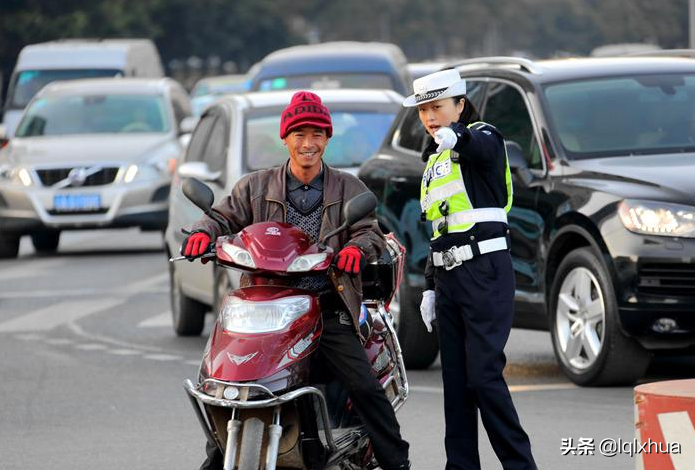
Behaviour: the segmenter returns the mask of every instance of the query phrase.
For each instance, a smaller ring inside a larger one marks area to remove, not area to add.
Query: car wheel
[[[614,288],[606,268],[590,248],[580,248],[569,253],[559,265],[552,287],[550,299],[550,329],[554,349],[562,370],[569,379],[579,385],[615,385],[632,384],[643,375],[649,363],[650,355],[638,342],[622,333],[620,326]]]
[[[411,369],[426,369],[434,362],[439,351],[437,336],[434,332],[429,334],[422,320],[419,310],[421,291],[410,286],[406,282],[407,276],[404,271],[404,279],[390,304],[389,309],[394,321],[406,368]]]
[[[170,285],[170,298],[174,330],[177,336],[197,336],[201,334],[204,328],[207,307],[202,303],[195,300],[185,295],[182,291],[180,285],[180,276],[174,266],[175,263],[169,263]]]
[[[46,231],[42,232],[38,232],[31,234],[32,243],[37,253],[46,254],[56,253],[58,247],[60,238],[60,231]]]
[[[16,258],[18,254],[20,241],[20,236],[12,234],[4,234],[0,233],[0,258]]]

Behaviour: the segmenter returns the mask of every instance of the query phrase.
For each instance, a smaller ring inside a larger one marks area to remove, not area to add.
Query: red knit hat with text
[[[325,129],[328,137],[332,137],[332,124],[330,114],[327,108],[323,105],[320,97],[313,93],[305,91],[299,91],[293,95],[290,103],[281,115],[280,130],[280,138],[284,139],[292,130],[302,126],[314,126],[323,129]]]

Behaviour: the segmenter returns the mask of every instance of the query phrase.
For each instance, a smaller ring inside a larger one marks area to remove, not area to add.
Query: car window
[[[23,109],[36,94],[39,91],[46,85],[54,81],[84,78],[111,77],[124,74],[121,70],[113,69],[75,69],[61,70],[27,70],[19,72],[13,79],[8,95],[7,104],[9,109]]]
[[[192,161],[202,161],[203,157],[203,152],[208,141],[208,136],[213,125],[218,116],[213,113],[207,113],[200,121],[196,127],[191,137],[191,139],[186,152],[185,161],[189,162]]]
[[[323,73],[319,74],[296,75],[270,78],[261,80],[257,86],[257,90],[264,91],[293,89],[329,89],[346,88],[369,89],[394,89],[394,84],[390,76],[385,74],[371,73]]]
[[[545,89],[550,119],[561,144],[570,158],[589,158],[607,156],[621,156],[691,151],[695,148],[695,75],[676,73],[663,73],[634,76],[628,76],[572,81],[549,85]]]
[[[323,158],[330,166],[338,168],[355,168],[370,157],[377,151],[394,119],[398,106],[365,105],[357,104],[352,109],[337,105],[331,106],[331,117],[333,128],[333,134],[326,148]],[[246,126],[245,157],[246,167],[251,170],[265,169],[281,164],[288,158],[288,153],[278,135],[280,110],[258,110],[247,117]]]
[[[420,153],[421,153],[426,143],[426,132],[419,118],[417,107],[413,107],[408,109],[400,127],[400,132],[397,143],[400,147]],[[467,80],[467,97],[475,106],[479,111],[482,100],[484,88],[484,83],[476,80]]]
[[[529,167],[538,169],[542,168],[542,156],[535,137],[531,118],[526,103],[518,89],[506,83],[490,83],[484,111],[483,120],[497,128],[502,134],[506,141],[512,141],[519,145]]]
[[[207,163],[208,167],[211,172],[221,171],[224,173],[226,158],[225,151],[227,147],[228,135],[226,121],[222,116],[219,116],[212,125],[207,144],[203,152],[202,161]]]
[[[136,95],[94,94],[92,95],[76,95],[41,97],[34,101],[26,111],[17,129],[16,137],[47,136],[86,134],[163,133],[170,130],[170,116],[162,96],[152,95]]]

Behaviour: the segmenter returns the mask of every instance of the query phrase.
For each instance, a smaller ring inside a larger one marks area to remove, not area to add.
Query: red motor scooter
[[[303,231],[289,224],[270,222],[252,224],[234,236],[219,236],[205,257],[214,258],[219,266],[241,270],[248,274],[246,285],[226,295],[205,349],[197,383],[186,380],[184,385],[208,440],[224,453],[224,470],[327,469],[377,469],[368,435],[352,410],[344,389],[335,381],[322,384],[311,383],[312,354],[316,351],[323,330],[319,293],[288,287],[286,281],[299,276],[328,275],[334,254],[323,242],[375,210],[376,200],[372,193],[363,193],[344,204],[345,224],[314,245]],[[408,397],[408,384],[401,352],[388,306],[401,281],[405,248],[394,238],[387,235],[387,248],[378,261],[367,265],[362,273],[363,303],[359,327],[373,372],[383,386],[392,405],[397,411]],[[212,191],[198,180],[188,179],[183,184],[184,195],[211,217]]]

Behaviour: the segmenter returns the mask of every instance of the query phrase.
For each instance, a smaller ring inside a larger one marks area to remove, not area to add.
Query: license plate
[[[54,196],[54,208],[56,211],[67,212],[72,212],[96,210],[101,208],[100,194],[62,194]]]

